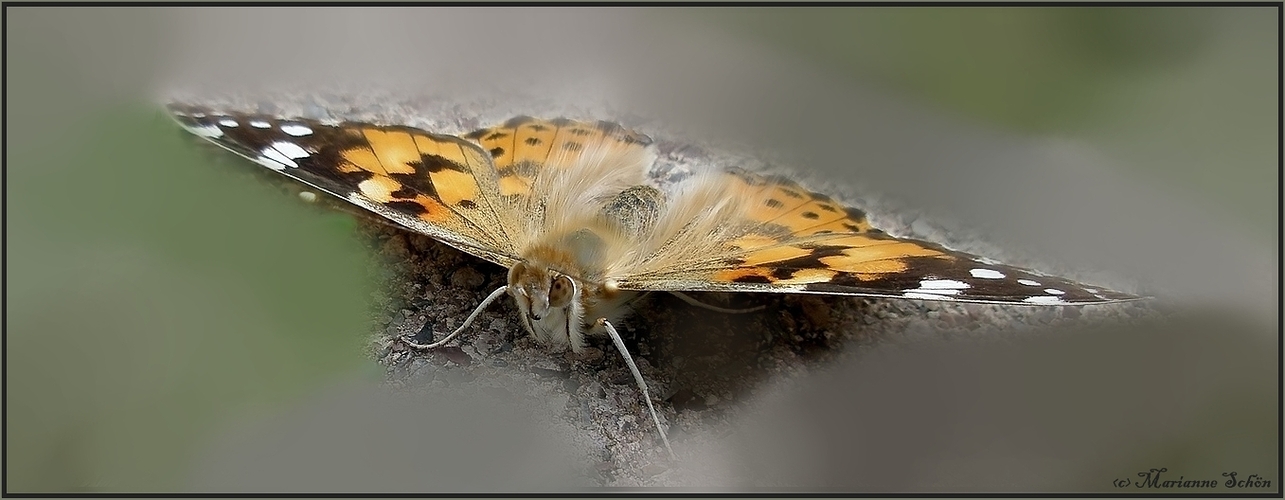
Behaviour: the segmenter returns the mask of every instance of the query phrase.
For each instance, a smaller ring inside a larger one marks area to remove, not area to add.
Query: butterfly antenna
[[[646,383],[628,351],[621,337],[610,323],[604,318],[599,318],[596,323],[605,328],[616,347],[622,355],[635,379],[637,384],[641,391],[650,413],[671,460],[676,460],[676,456],[671,447],[665,431],[660,422],[650,398]]]
[[[749,308],[738,309],[724,308],[703,303],[692,297],[684,293],[677,291],[670,291],[668,292],[689,304],[722,313],[735,314],[748,313],[762,310],[766,307],[762,305]]]
[[[402,338],[403,342],[410,347],[418,349],[433,349],[441,346],[454,338],[466,329],[482,311],[503,294],[507,292],[508,286],[501,286],[484,299],[458,328],[442,340],[429,344],[419,344],[409,340],[409,336]]]

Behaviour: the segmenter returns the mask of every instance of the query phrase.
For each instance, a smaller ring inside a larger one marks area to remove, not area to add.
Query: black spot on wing
[[[808,255],[768,263],[764,265],[773,269],[773,276],[779,279],[788,279],[800,270],[823,269],[830,267],[820,261],[824,258],[841,255],[850,247],[833,245],[812,245],[799,247],[809,250]]]
[[[450,170],[467,173],[467,169],[462,165],[441,156],[429,154],[422,154],[418,164],[412,163],[410,166],[418,171],[425,171],[431,173],[441,172],[445,170]]]
[[[411,201],[398,200],[385,203],[385,206],[395,211],[414,216],[418,216],[427,212],[427,209],[421,204]]]
[[[438,200],[439,196],[430,178],[426,176],[415,173],[391,173],[388,177],[398,182],[403,187],[390,194],[397,198],[413,198],[417,192]]]
[[[502,157],[505,153],[504,148],[496,147],[489,150],[490,155],[494,158],[498,158]]]
[[[403,184],[403,186],[399,189],[390,193],[391,197],[399,199],[411,199],[415,197],[418,191]]]
[[[533,137],[528,137],[524,142],[528,145],[535,146],[541,144],[542,141],[540,139]]]
[[[788,279],[793,277],[798,270],[789,268],[780,267],[776,268],[773,268],[771,273],[772,277],[779,280],[783,280]]]
[[[767,277],[758,275],[746,275],[737,277],[732,280],[733,282],[742,283],[770,283],[773,281]]]

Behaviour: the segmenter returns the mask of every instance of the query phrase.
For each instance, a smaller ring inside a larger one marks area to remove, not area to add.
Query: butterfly
[[[188,131],[263,166],[378,215],[391,222],[508,269],[507,284],[491,294],[449,339],[463,330],[486,305],[506,294],[515,299],[524,328],[540,343],[580,351],[590,333],[608,333],[626,357],[645,395],[646,387],[611,325],[627,314],[629,302],[643,292],[671,292],[690,302],[687,291],[797,293],[1025,305],[1082,305],[1134,300],[1135,296],[1003,264],[926,241],[896,237],[871,226],[864,212],[781,176],[768,176],[736,168],[699,172],[679,182],[662,185],[647,175],[658,157],[652,138],[612,122],[519,117],[456,137],[404,126],[353,122],[334,122],[217,111],[199,106],[171,104],[171,115]]]

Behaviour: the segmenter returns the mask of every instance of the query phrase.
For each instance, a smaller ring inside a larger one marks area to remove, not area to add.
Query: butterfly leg
[[[603,328],[607,331],[613,342],[625,360],[641,391],[650,413],[667,451],[671,459],[676,460],[676,456],[671,447],[664,429],[659,422],[658,416],[651,401],[646,384],[641,374],[628,351],[622,339],[613,326],[604,318],[599,318],[594,325]]]
[[[766,307],[762,305],[749,308],[738,309],[724,308],[703,303],[690,296],[678,291],[669,291],[669,293],[692,305],[722,313],[733,314],[749,313],[762,310]]]
[[[418,349],[431,349],[439,347],[443,345],[457,336],[474,321],[481,311],[487,307],[508,290],[508,286],[502,286],[494,291],[485,299],[478,306],[456,330],[440,341],[428,344],[419,344],[412,341],[409,336],[403,336],[402,341],[410,347]]]

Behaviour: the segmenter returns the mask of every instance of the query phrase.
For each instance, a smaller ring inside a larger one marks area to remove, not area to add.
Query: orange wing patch
[[[728,171],[728,182],[732,183],[752,201],[746,217],[752,222],[781,227],[788,235],[799,236],[835,233],[859,233],[872,229],[864,213],[859,210],[845,206],[826,195],[809,191],[790,179],[778,176],[767,177],[736,169]]]
[[[846,206],[825,195],[809,191],[793,181],[782,177],[767,177],[739,170],[730,170],[726,179],[734,188],[729,192],[745,201],[744,220],[726,222],[744,228],[726,237],[722,250],[715,255],[702,255],[673,269],[620,279],[617,286],[630,290],[745,291],[809,293],[1000,303],[1068,304],[1130,299],[1130,295],[1088,287],[1071,281],[1001,264],[925,241],[897,238],[871,227],[863,211]]]
[[[438,135],[407,127],[383,127],[364,125],[357,128],[347,128],[353,138],[347,146],[338,148],[338,156],[344,160],[341,171],[354,172],[353,167],[372,176],[357,185],[357,191],[376,202],[388,205],[398,205],[415,212],[420,219],[430,223],[444,225],[455,231],[504,250],[510,238],[504,220],[497,212],[500,205],[494,194],[498,191],[497,179],[489,157],[473,145],[452,136]],[[422,212],[413,206],[423,207]]]
[[[466,139],[474,141],[490,154],[498,174],[499,193],[506,197],[514,196],[529,197],[537,175],[545,168],[565,168],[578,162],[586,151],[597,151],[606,157],[627,156],[629,149],[643,149],[652,143],[651,139],[645,135],[634,132],[614,123],[602,121],[592,123],[565,119],[542,120],[526,116],[518,116],[497,127],[481,129],[465,135]]]
[[[905,272],[909,267],[907,258],[918,257],[951,259],[943,250],[908,240],[900,240],[886,236],[842,234],[809,238],[807,243],[781,243],[727,257],[719,263],[724,269],[711,268],[713,281],[748,283],[767,283],[779,285],[802,285],[821,282],[829,282],[841,277],[858,282],[874,281],[885,275]]]
[[[304,183],[375,212],[407,228],[427,234],[470,253],[506,266],[515,261],[517,251],[513,248],[509,215],[502,213],[497,174],[489,155],[470,142],[454,136],[439,135],[408,127],[349,123],[330,125],[311,120],[274,118],[232,113],[218,113],[204,108],[173,106],[174,116],[185,128],[222,147]]]

